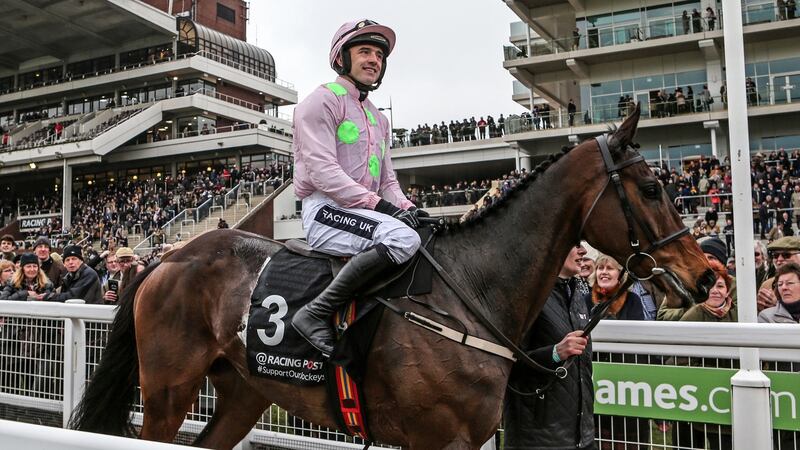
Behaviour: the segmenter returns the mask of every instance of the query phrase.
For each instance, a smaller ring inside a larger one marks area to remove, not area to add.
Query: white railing
[[[271,74],[256,70],[246,65],[222,56],[205,51],[199,51],[191,55],[194,56],[201,56],[229,66],[236,69],[275,83],[288,89],[295,90],[294,84],[276,77]]]
[[[99,362],[115,307],[100,305],[80,305],[0,301],[0,344],[3,349],[0,360],[0,404],[33,410],[29,415],[41,414],[40,422],[63,427],[77,402],[85,382]],[[676,322],[603,321],[592,334],[596,361],[621,360],[632,369],[651,366],[679,366],[678,359],[688,357],[690,366],[719,367],[734,367],[738,365],[738,347],[759,347],[764,364],[786,363],[791,367],[777,370],[800,371],[800,326],[772,324],[719,324]],[[253,443],[280,443],[290,448],[355,448],[363,444],[336,431],[318,427],[294,417],[274,405],[267,409],[246,440]],[[602,442],[623,443],[660,448],[675,436],[681,440],[680,431],[654,431],[656,426],[672,427],[686,433],[685,422],[666,422],[634,417],[626,418],[626,424],[652,429],[646,438],[609,438],[606,432],[614,427],[614,417],[598,415],[598,440]],[[215,397],[213,388],[207,380],[182,429],[195,435],[211,417]],[[722,430],[719,425],[706,424],[704,434],[710,439]],[[135,409],[134,422],[141,421],[141,403]],[[792,446],[782,445],[781,450],[800,449],[800,440]],[[691,445],[686,448],[704,448],[704,442]]]

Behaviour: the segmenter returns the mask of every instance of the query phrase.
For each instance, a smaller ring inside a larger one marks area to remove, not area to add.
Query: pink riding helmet
[[[384,59],[392,52],[396,40],[396,36],[393,30],[388,27],[379,24],[371,20],[363,19],[363,20],[348,22],[342,25],[333,36],[329,58],[331,68],[341,74],[346,74],[347,72],[342,73],[343,68],[336,64],[336,59],[344,46],[352,41],[359,36],[363,36],[363,42],[368,42],[380,46],[384,48]]]

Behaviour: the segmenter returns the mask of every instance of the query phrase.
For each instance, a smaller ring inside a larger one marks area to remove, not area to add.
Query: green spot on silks
[[[335,82],[331,82],[326,84],[326,87],[337,96],[343,96],[347,94],[347,91],[345,87],[340,84]]]
[[[369,110],[365,108],[364,110],[370,124],[374,126],[377,125],[377,122],[373,114]]]
[[[371,175],[375,178],[379,178],[380,174],[380,161],[378,157],[374,154],[372,154],[369,159],[368,166],[369,164],[369,171]]]
[[[382,160],[385,156],[385,147],[386,147],[384,139],[383,141],[382,139],[380,143],[381,153],[381,158]]]
[[[337,131],[337,135],[339,139],[342,143],[349,144],[353,144],[357,142],[359,138],[360,133],[357,125],[353,122],[349,120],[344,120],[338,127]]]

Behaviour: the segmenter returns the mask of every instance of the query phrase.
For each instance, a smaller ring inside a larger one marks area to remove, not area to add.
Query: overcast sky
[[[503,45],[508,43],[510,22],[520,20],[499,0],[408,0],[400,1],[378,0],[256,0],[249,3],[251,7],[248,40],[269,51],[275,59],[278,77],[294,84],[301,100],[320,84],[334,80],[336,75],[328,65],[328,53],[332,35],[345,21],[368,18],[393,28],[397,35],[397,45],[388,60],[387,72],[381,87],[369,96],[377,107],[388,107],[391,96],[395,128],[409,128],[425,121],[429,124],[465,118],[523,112],[523,108],[511,100],[513,77],[502,67]]]

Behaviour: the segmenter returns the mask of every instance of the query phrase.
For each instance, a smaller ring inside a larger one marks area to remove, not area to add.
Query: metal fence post
[[[64,332],[63,401],[63,427],[67,428],[71,414],[77,405],[81,397],[86,379],[86,351],[85,324],[82,319],[74,319],[65,320]]]
[[[726,22],[724,27],[725,73],[728,98],[729,150],[733,181],[734,226],[747,232],[735,234],[735,248],[748,250],[736,254],[737,287],[739,323],[757,323],[755,268],[753,254],[753,237],[749,230],[753,228],[752,214],[749,210],[752,204],[752,195],[750,187],[750,164],[745,69],[745,60],[742,21],[742,1],[726,1],[721,4]],[[770,408],[770,381],[760,370],[760,357],[758,348],[740,348],[740,370],[731,378],[732,396],[733,445],[736,450],[763,449],[772,448],[772,412]]]
[[[733,442],[735,450],[748,449],[772,448],[772,417],[770,405],[770,379],[760,370],[747,370],[741,369],[731,378],[732,390],[732,412]]]

